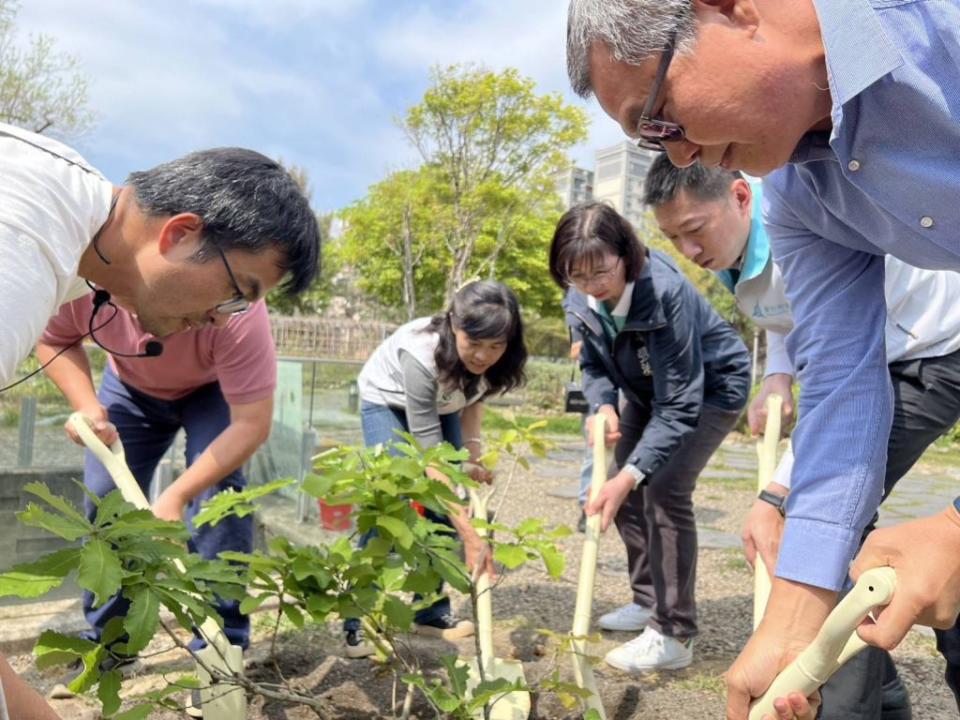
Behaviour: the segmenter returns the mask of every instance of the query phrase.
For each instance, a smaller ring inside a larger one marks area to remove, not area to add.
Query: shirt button
[[[934,219],[929,216],[923,216],[920,220],[920,224],[923,228],[928,229],[934,226]]]
[[[847,168],[852,172],[856,172],[861,168],[861,164],[857,159],[853,159],[848,162]]]

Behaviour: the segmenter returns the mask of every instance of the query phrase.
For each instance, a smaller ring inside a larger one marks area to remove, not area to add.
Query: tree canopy
[[[417,169],[397,171],[370,188],[368,195],[341,212],[347,229],[337,246],[337,258],[356,269],[361,286],[385,306],[398,308],[405,318],[433,312],[447,302],[459,286],[475,277],[492,277],[509,283],[526,309],[541,314],[558,314],[560,294],[552,285],[547,270],[547,247],[562,210],[551,175],[570,162],[565,152],[586,137],[587,119],[584,111],[565,103],[559,94],[537,94],[534,83],[513,69],[496,72],[472,66],[454,66],[434,70],[433,81],[420,103],[410,108],[399,123],[423,162]]]
[[[37,133],[52,132],[60,136],[75,135],[89,127],[93,117],[87,106],[87,82],[75,57],[55,51],[55,40],[44,34],[31,36],[25,47],[18,43],[15,22],[19,4],[8,0],[0,0],[0,120]]]

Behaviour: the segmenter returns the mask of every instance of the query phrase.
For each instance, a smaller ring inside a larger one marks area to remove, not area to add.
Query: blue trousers
[[[589,498],[590,488],[592,483],[593,467],[593,448],[586,442],[583,458],[581,464],[578,498],[581,509],[585,506]],[[586,423],[588,416],[584,414],[581,424],[581,430],[586,441],[588,433]]]
[[[186,431],[186,465],[191,465],[230,423],[229,408],[217,382],[203,386],[183,398],[172,401],[151,397],[121,382],[108,366],[105,370],[98,397],[119,433],[130,470],[146,495],[154,472],[181,427]],[[192,519],[200,509],[201,502],[228,488],[242,489],[247,483],[239,468],[189,503],[185,509],[185,521],[191,533],[188,549],[208,559],[214,559],[223,551],[251,552],[253,541],[253,517],[228,517],[213,527],[193,528]],[[85,592],[83,599],[84,614],[91,627],[84,636],[98,642],[108,619],[126,614],[130,602],[118,595],[94,609],[92,593]],[[249,618],[239,612],[239,602],[220,600],[217,608],[224,621],[224,630],[231,643],[247,649],[249,643]],[[88,451],[85,456],[84,483],[99,498],[116,488],[104,466]],[[87,499],[86,510],[89,517],[95,516],[95,506]],[[202,647],[204,642],[196,637],[191,644],[194,648]]]
[[[364,401],[361,405],[361,425],[365,447],[371,447],[380,443],[403,442],[395,431],[410,431],[404,409],[375,404]],[[453,413],[440,416],[443,439],[458,449],[462,447],[462,436],[459,413]],[[427,624],[451,612],[450,599],[444,596],[430,606],[416,611],[414,622],[418,624]],[[425,516],[431,521],[451,526],[449,518],[426,509]],[[356,619],[345,619],[344,630],[348,631],[359,629],[360,621]],[[359,538],[359,544],[362,548],[376,534],[370,531]],[[392,450],[393,455],[400,454]]]

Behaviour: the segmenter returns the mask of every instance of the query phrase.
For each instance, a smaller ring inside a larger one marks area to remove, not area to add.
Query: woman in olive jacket
[[[571,208],[559,221],[550,249],[550,271],[557,284],[569,290],[564,301],[568,324],[582,335],[581,361],[585,392],[593,413],[603,413],[607,419],[606,445],[615,445],[616,472],[586,508],[587,515],[600,513],[603,531],[614,518],[627,550],[633,602],[599,618],[602,629],[645,632],[606,655],[607,663],[631,673],[689,666],[697,627],[694,594],[697,542],[692,496],[698,474],[735,424],[748,399],[750,384],[750,356],[740,337],[693,286],[667,255],[643,247],[629,223],[607,204],[589,203]]]

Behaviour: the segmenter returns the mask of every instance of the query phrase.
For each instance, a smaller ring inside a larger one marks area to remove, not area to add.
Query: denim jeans
[[[593,449],[589,444],[585,442],[585,448],[583,457],[581,462],[578,500],[582,509],[585,506],[589,498],[590,487],[592,482],[593,468]],[[587,440],[588,434],[586,423],[589,416],[584,414],[581,425],[585,441]]]
[[[149,396],[121,382],[107,365],[98,397],[108,412],[109,419],[117,428],[131,472],[146,495],[154,472],[181,427],[186,431],[186,459],[189,467],[230,423],[230,411],[217,382],[208,384],[177,400],[163,400]],[[253,517],[228,517],[215,526],[192,527],[192,519],[200,509],[201,502],[228,488],[239,490],[245,487],[246,481],[241,471],[237,469],[189,503],[185,509],[185,521],[190,532],[189,550],[212,560],[224,551],[251,552],[253,541]],[[108,619],[127,614],[129,602],[118,594],[98,608],[93,608],[94,596],[84,591],[83,602],[84,614],[91,627],[84,636],[98,642]],[[239,612],[239,602],[220,600],[216,606],[224,622],[224,630],[231,643],[246,649],[249,644],[249,618]],[[116,487],[104,466],[89,451],[85,453],[84,483],[98,497],[103,497]],[[85,504],[87,514],[92,520],[96,510],[89,498]],[[196,649],[206,644],[197,637],[190,644]]]
[[[409,428],[405,413],[403,409],[363,401],[361,405],[361,427],[365,446],[369,447],[379,444],[403,441],[395,432],[408,432]],[[462,436],[459,412],[440,416],[443,439],[458,449],[462,447]],[[450,613],[451,609],[449,598],[444,596],[431,605],[416,612],[414,621],[418,624],[428,624]],[[434,522],[451,526],[449,518],[426,509],[425,517]],[[361,622],[357,619],[349,618],[344,621],[344,631],[357,630]],[[376,534],[373,530],[359,537],[358,543],[361,548]],[[391,454],[399,454],[391,448]]]

